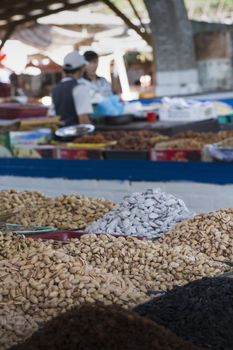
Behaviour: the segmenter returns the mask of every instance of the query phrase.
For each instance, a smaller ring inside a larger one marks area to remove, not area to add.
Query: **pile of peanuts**
[[[227,209],[205,214],[197,215],[192,219],[179,223],[159,240],[167,244],[171,247],[175,247],[181,244],[187,244],[192,248],[199,252],[206,254],[209,258],[217,258],[220,260],[233,260],[233,237],[232,233],[233,229],[233,209]]]
[[[157,143],[156,148],[158,150],[167,150],[165,149],[174,150],[201,150],[206,143],[207,142],[198,139],[194,139],[188,138],[190,139],[179,139],[166,142]]]
[[[216,133],[212,132],[197,132],[189,130],[189,131],[180,132],[173,137],[173,139],[195,139],[200,140],[203,144],[207,144],[219,142],[225,140],[225,139],[233,137],[233,132],[232,130],[222,131]]]
[[[58,249],[62,248],[64,252],[76,258],[82,259],[95,268],[99,268],[105,273],[112,273],[119,276],[128,276],[133,283],[139,289],[143,287],[160,291],[165,291],[179,285],[183,285],[191,281],[207,276],[215,276],[221,274],[226,270],[226,266],[209,259],[207,255],[190,248],[187,244],[171,247],[164,243],[140,240],[134,237],[116,237],[109,235],[103,235],[87,234],[80,237],[80,240],[74,239],[65,244],[56,242],[54,248]]]
[[[0,350],[4,350],[25,340],[33,334],[38,328],[37,323],[30,316],[26,315],[20,315],[13,311],[9,310],[8,306],[1,309],[0,307]]]
[[[161,142],[167,140],[168,138],[169,137],[165,136],[154,133],[154,135],[143,136],[141,137],[137,137],[133,135],[132,136],[128,135],[119,139],[117,143],[110,148],[112,149],[118,150],[137,151],[146,151],[154,147],[154,146],[157,142]]]
[[[229,138],[227,139],[226,139],[222,141],[218,144],[220,146],[218,147],[227,148],[233,148],[233,138]]]
[[[13,189],[9,189],[11,190],[4,190],[0,191],[0,208],[1,212],[8,211],[16,209],[20,209],[34,207],[34,206],[39,207],[48,205],[52,203],[52,200],[41,193],[36,191],[17,191]]]
[[[94,221],[102,217],[114,207],[114,203],[108,200],[95,198],[91,198],[82,196],[68,195],[61,196],[54,199],[49,198],[37,192],[23,191],[25,192],[19,192],[12,190],[7,191],[0,191],[0,209],[3,211],[13,211],[18,209],[17,213],[11,217],[10,222],[16,224],[21,224],[27,226],[33,225],[40,226],[52,226],[59,229],[83,229]]]
[[[187,131],[176,134],[171,141],[158,143],[156,146],[156,149],[161,150],[168,149],[179,150],[183,149],[190,150],[201,150],[205,145],[214,143],[222,141],[233,137],[233,130],[225,131],[215,133],[211,132],[205,133],[207,132],[199,132]],[[229,141],[229,144],[227,141],[227,145],[231,146],[233,141]]]
[[[12,244],[8,245],[9,250],[11,246],[18,245],[18,252],[10,258],[1,258],[0,263],[0,305],[7,305],[10,309],[18,314],[31,316],[37,322],[45,321],[72,307],[81,303],[99,301],[108,304],[115,303],[121,305],[132,306],[146,299],[146,287],[136,288],[127,276],[115,275],[112,273],[105,273],[100,269],[94,268],[81,258],[70,256],[61,250],[56,250],[42,242],[37,242],[36,249],[33,243],[33,240],[22,237],[12,236],[10,237],[6,236],[2,241],[13,240]],[[20,241],[27,241],[27,245],[22,250],[20,245]]]

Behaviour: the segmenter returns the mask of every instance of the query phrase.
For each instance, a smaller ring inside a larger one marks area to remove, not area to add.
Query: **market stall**
[[[202,182],[223,183],[232,183],[231,175],[232,145],[233,130],[232,123],[232,109],[230,105],[218,103],[219,114],[215,118],[201,117],[193,112],[185,121],[177,120],[163,120],[163,112],[158,106],[158,101],[146,104],[144,100],[144,104],[132,103],[135,114],[125,114],[117,116],[102,116],[93,119],[93,126],[80,126],[69,129],[59,128],[59,117],[47,117],[47,108],[37,104],[23,105],[16,103],[7,103],[0,105],[0,128],[1,160],[0,175],[22,175],[48,177],[55,177],[91,179],[129,179],[146,181],[191,180]],[[191,108],[195,109],[203,106],[204,110],[213,115],[212,104],[208,101],[204,103],[191,104]],[[175,106],[174,113],[179,117],[183,113],[182,109]],[[185,106],[185,114],[190,113],[190,107]]]

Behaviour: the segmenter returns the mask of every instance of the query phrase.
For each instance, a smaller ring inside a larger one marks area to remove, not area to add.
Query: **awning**
[[[40,50],[52,50],[62,46],[69,45],[80,44],[87,41],[92,42],[92,36],[86,33],[78,32],[65,29],[50,25],[45,25],[37,24],[27,28],[18,31],[13,34],[12,38],[20,41],[26,44],[39,49]]]
[[[35,22],[38,18],[60,12],[64,10],[70,10],[74,9],[97,2],[96,0],[35,0],[27,1],[29,0],[1,0],[0,15],[0,38],[2,42],[1,46],[12,34],[15,30],[17,26]]]

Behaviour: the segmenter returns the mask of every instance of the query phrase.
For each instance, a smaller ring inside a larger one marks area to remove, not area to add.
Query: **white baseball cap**
[[[63,65],[63,69],[67,70],[68,72],[69,70],[71,71],[79,68],[84,65],[88,64],[88,63],[82,55],[76,50],[68,54],[64,57]]]

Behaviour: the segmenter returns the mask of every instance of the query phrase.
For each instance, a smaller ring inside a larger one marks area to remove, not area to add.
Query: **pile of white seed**
[[[124,198],[120,204],[108,213],[101,219],[93,223],[87,228],[87,232],[92,233],[107,233],[119,235],[134,236],[144,237],[148,239],[153,239],[158,238],[169,230],[177,223],[192,217],[192,213],[188,209],[183,201],[170,194],[165,193],[158,189],[150,189],[142,193],[135,193]]]

